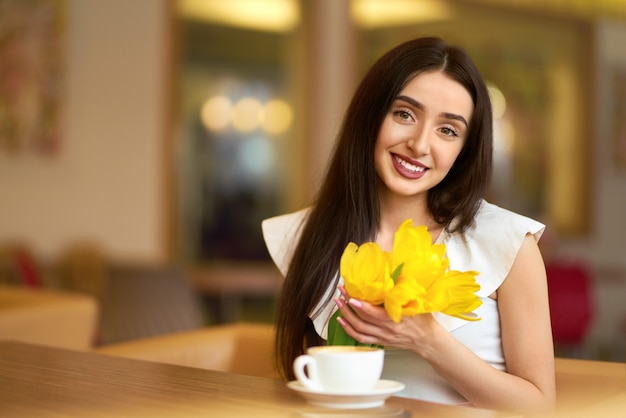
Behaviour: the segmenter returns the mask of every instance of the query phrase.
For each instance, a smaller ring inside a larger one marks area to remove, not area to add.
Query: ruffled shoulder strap
[[[269,254],[283,276],[286,276],[295,248],[300,238],[302,226],[311,209],[307,208],[302,210],[292,213],[269,218],[262,221],[262,232]]]
[[[462,234],[452,234],[443,237],[450,263],[450,269],[461,271],[473,270],[480,272],[476,279],[481,288],[476,294],[480,297],[487,297],[497,290],[509,274],[525,236],[531,233],[538,242],[545,228],[543,224],[525,216],[510,211],[487,202],[483,202],[472,226]],[[441,314],[436,314],[437,319],[450,331],[466,322]]]
[[[301,235],[302,227],[310,211],[310,207],[296,212],[267,219],[262,222],[262,230],[265,242],[271,257],[283,276],[286,276],[293,254]],[[323,303],[327,298],[330,292],[335,292],[338,296],[338,292],[334,287],[329,287],[325,295],[309,315],[312,319],[316,331],[322,338],[327,339],[327,329],[328,321],[330,317],[336,309],[336,305],[332,303],[322,306]]]
[[[456,234],[446,237],[445,242],[450,263],[450,268],[454,270],[476,270],[480,273],[477,278],[481,288],[477,295],[486,297],[493,293],[500,286],[507,276],[514,262],[525,236],[531,234],[538,241],[545,228],[544,225],[532,219],[489,203],[483,202],[472,226],[463,234]]]

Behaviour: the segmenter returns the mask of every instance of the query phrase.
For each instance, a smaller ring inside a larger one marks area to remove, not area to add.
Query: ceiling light
[[[452,10],[446,3],[439,0],[353,0],[351,3],[351,14],[353,19],[359,26],[370,29],[375,28],[404,25],[418,22],[442,20],[449,19],[452,15]]]
[[[256,30],[275,32],[287,32],[294,29],[299,23],[300,13],[297,0],[178,0],[177,6],[179,15],[185,18],[198,20]]]

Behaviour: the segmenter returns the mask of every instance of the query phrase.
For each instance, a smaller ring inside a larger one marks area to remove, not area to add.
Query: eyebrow
[[[404,101],[421,110],[425,108],[423,104],[410,97],[401,95],[396,98],[396,100],[400,100]],[[466,119],[463,116],[452,113],[444,112],[440,114],[448,119],[457,120],[461,122],[467,127],[468,123]]]

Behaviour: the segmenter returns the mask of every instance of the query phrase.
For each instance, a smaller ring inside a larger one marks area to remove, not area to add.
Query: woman
[[[537,243],[544,227],[540,223],[485,202],[484,198],[492,170],[492,112],[487,87],[466,52],[437,38],[422,38],[403,43],[380,58],[362,80],[349,106],[330,165],[314,205],[302,211],[264,221],[263,229],[268,249],[285,278],[278,311],[276,349],[278,369],[287,378],[293,380],[292,361],[309,346],[325,344],[329,317],[338,308],[341,312],[339,323],[357,342],[383,345],[387,349],[383,377],[405,383],[407,389],[399,395],[452,404],[468,403],[480,407],[530,412],[551,410],[555,398],[553,353],[545,271]],[[338,275],[339,260],[347,243],[377,242],[382,249],[390,252],[396,228],[409,217],[415,225],[426,225],[435,242],[446,245],[451,270],[477,270],[482,306],[475,312],[483,319],[472,323],[438,313],[404,317],[398,324],[390,320],[383,308],[351,298],[346,292]]]

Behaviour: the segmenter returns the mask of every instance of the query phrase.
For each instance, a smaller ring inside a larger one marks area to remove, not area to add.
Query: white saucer
[[[287,382],[287,386],[301,395],[312,405],[329,408],[348,409],[355,409],[370,408],[382,406],[387,398],[406,387],[403,383],[389,380],[379,380],[371,390],[361,393],[356,393],[350,394],[315,391],[304,387],[298,380]]]

